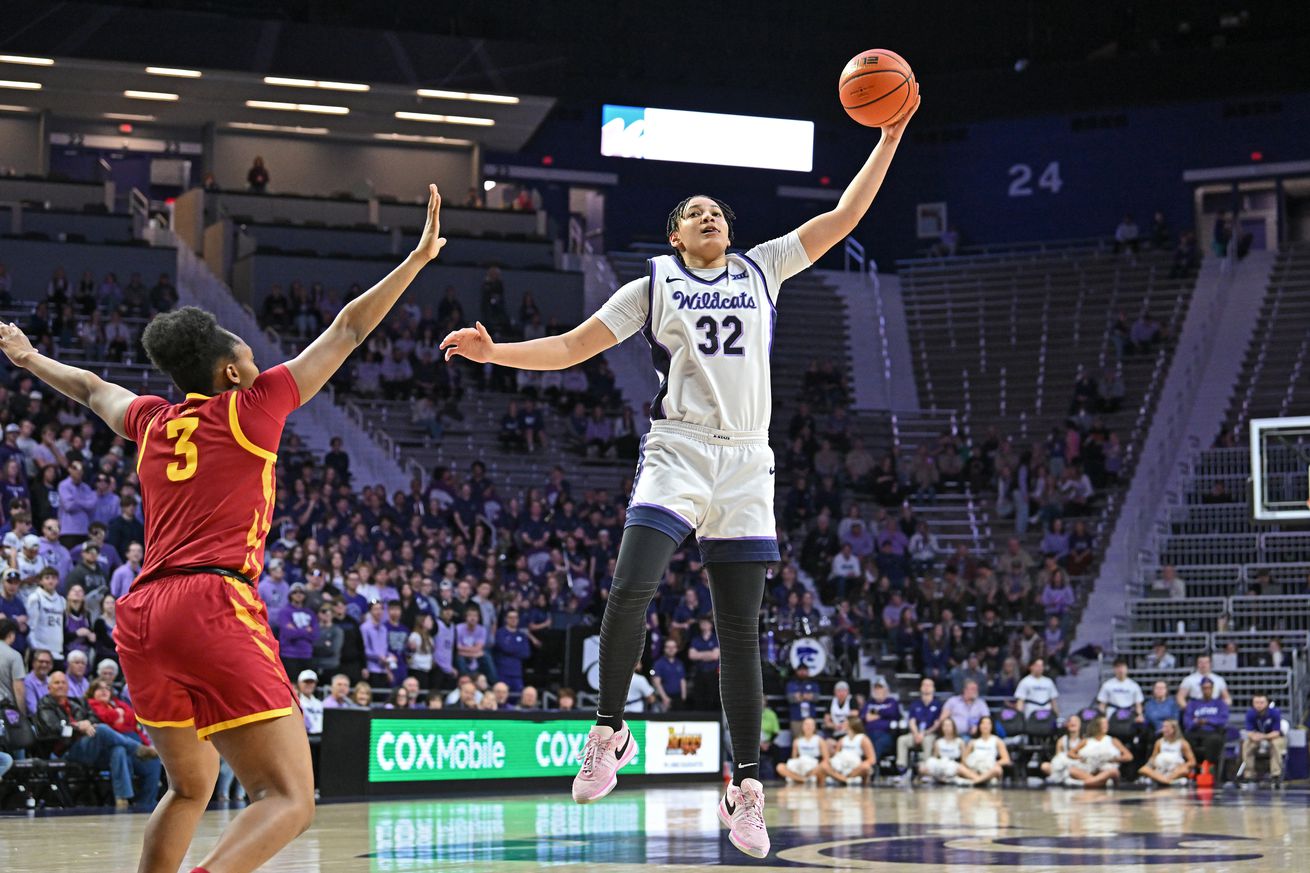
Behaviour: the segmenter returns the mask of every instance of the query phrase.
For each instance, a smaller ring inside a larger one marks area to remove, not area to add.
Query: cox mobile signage
[[[448,719],[427,720],[376,718],[370,722],[368,782],[385,783],[460,780],[503,780],[574,775],[579,766],[590,723],[584,720]],[[635,720],[628,722],[639,753],[624,771],[638,774],[719,773],[720,763],[720,725],[712,721],[655,721]]]

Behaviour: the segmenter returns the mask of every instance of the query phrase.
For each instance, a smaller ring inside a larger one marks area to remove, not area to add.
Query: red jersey
[[[256,583],[263,566],[266,539],[274,510],[276,452],[287,416],[301,404],[298,386],[284,364],[262,373],[248,390],[231,390],[214,397],[192,393],[179,405],[157,396],[141,396],[131,403],[124,420],[124,432],[138,444],[137,467],[145,513],[145,557],[138,581],[157,575],[161,569],[203,566],[220,567],[240,572]]]

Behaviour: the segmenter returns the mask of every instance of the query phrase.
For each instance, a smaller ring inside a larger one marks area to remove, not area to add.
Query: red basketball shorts
[[[217,574],[161,576],[129,591],[118,603],[114,637],[133,706],[142,724],[155,727],[194,727],[200,738],[238,726],[292,714],[296,694],[280,661],[278,644],[270,628],[264,603],[249,585]]]

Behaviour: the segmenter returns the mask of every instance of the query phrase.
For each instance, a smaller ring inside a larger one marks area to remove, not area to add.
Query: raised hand
[[[450,332],[441,342],[440,347],[445,353],[444,359],[448,362],[455,356],[462,356],[475,363],[485,363],[491,360],[496,345],[481,322],[476,322],[474,328],[466,328]]]
[[[440,219],[439,214],[441,202],[441,196],[435,184],[429,184],[430,196],[425,227],[414,252],[428,260],[435,259],[448,240],[440,236]]]
[[[914,84],[915,93],[912,102],[906,111],[895,121],[881,128],[883,140],[896,141],[901,138],[909,122],[919,107],[920,103],[919,85],[916,79]]]
[[[30,355],[35,354],[35,350],[24,331],[12,323],[0,323],[0,349],[15,366],[24,367]]]

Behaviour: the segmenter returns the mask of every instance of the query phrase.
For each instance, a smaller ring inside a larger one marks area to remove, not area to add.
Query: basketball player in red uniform
[[[146,518],[145,560],[141,572],[119,604],[115,640],[136,709],[167,769],[170,786],[147,826],[139,870],[176,873],[216,783],[221,752],[253,802],[232,821],[195,873],[231,873],[254,870],[310,826],[315,812],[310,755],[295,688],[288,680],[257,587],[274,505],[276,451],[287,415],[314,396],[387,314],[410,283],[446,242],[439,235],[440,194],[431,185],[427,223],[417,248],[382,281],[343,308],[332,324],[295,359],[260,373],[248,345],[219,326],[211,314],[192,306],[156,317],[146,328],[142,342],[153,364],[171,377],[186,398],[176,405],[158,396],[142,396],[39,354],[14,324],[0,325],[0,347],[12,362],[98,414],[116,433],[138,443],[137,464]]]

